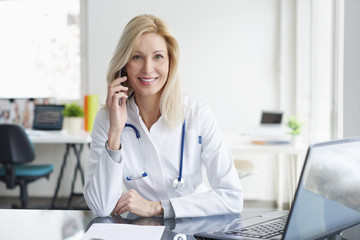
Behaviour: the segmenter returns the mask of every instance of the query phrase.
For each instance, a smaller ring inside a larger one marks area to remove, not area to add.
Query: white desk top
[[[233,154],[252,153],[280,154],[289,154],[293,155],[305,153],[308,147],[304,145],[294,146],[290,144],[253,144],[251,143],[253,139],[251,137],[235,132],[224,132],[224,140],[231,150]]]
[[[90,133],[88,132],[83,131],[78,134],[70,134],[63,130],[64,131],[52,131],[36,130],[26,129],[26,133],[27,133],[29,138],[33,144],[54,144],[75,143],[90,143],[91,141]]]
[[[251,139],[248,137],[235,132],[225,132],[224,135],[224,139],[230,148],[233,154],[250,153],[282,154],[301,154],[306,152],[307,148],[305,145],[299,146],[293,146],[290,144],[273,144],[263,145],[251,144]],[[73,143],[90,143],[91,141],[90,133],[83,131],[78,134],[70,134],[63,130],[61,131],[50,131],[36,130],[26,129],[26,133],[28,134],[30,140],[35,144],[50,144]]]

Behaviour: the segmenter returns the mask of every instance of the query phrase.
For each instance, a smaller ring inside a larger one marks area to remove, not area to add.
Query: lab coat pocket
[[[153,196],[152,192],[154,192],[153,189],[154,188],[152,183],[151,182],[151,178],[146,171],[147,175],[145,176],[143,175],[139,172],[138,176],[132,179],[129,178],[129,172],[133,172],[131,171],[124,171],[125,174],[128,174],[126,175],[124,175],[124,184],[125,186],[128,190],[133,189],[140,193],[141,193],[142,196],[148,199],[153,199],[154,196]]]
[[[201,137],[197,130],[187,130],[186,133],[184,147],[183,172],[183,176],[187,183],[186,186],[187,190],[192,191],[200,184],[202,180],[201,165],[201,152],[202,148],[201,141]]]
[[[200,159],[201,154],[201,150],[202,144],[201,146],[202,140],[202,136],[200,136],[197,130],[186,130],[186,132],[184,144],[184,158],[189,159],[195,160]]]

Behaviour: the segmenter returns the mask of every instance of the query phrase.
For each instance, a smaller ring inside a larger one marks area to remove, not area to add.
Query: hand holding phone
[[[109,116],[110,126],[108,136],[108,145],[110,149],[119,149],[120,145],[120,140],[121,134],[127,120],[127,112],[126,99],[128,98],[127,93],[128,89],[126,86],[120,85],[124,82],[128,80],[123,70],[122,72],[121,70],[116,73],[113,81],[108,85],[108,89],[106,101],[106,104]],[[123,77],[120,76],[123,75]]]
[[[120,104],[120,106],[124,105],[121,103],[125,102],[128,96],[127,95],[128,88],[126,86],[122,86],[123,82],[127,81],[127,77],[125,71],[121,69],[117,72],[116,73],[113,81],[109,84],[108,89],[106,104],[108,108],[108,109],[112,109],[116,110]]]

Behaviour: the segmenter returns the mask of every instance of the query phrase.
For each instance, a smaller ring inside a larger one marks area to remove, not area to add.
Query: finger
[[[119,203],[118,201],[118,203],[114,209],[112,213],[113,214],[121,214],[119,213],[120,209],[122,209],[125,205],[122,204],[124,203]]]
[[[131,197],[139,195],[137,191],[134,189],[130,189],[124,196],[124,198],[126,194],[127,199],[129,196],[133,196]]]
[[[118,100],[118,99],[122,98],[126,98],[128,97],[126,89],[125,91],[110,91],[108,94],[108,98],[114,100],[114,98]]]
[[[115,207],[113,211],[113,213],[118,213],[120,209],[121,209],[126,206],[127,202],[126,204],[126,199],[122,199],[122,197],[121,197]]]
[[[112,81],[109,85],[114,86],[119,85],[127,80],[127,77],[125,76],[123,77],[117,78]]]
[[[108,90],[108,95],[112,96],[113,95],[116,93],[121,92],[126,92],[128,91],[128,87],[126,87],[121,85],[118,85],[111,87],[109,85]]]
[[[117,92],[110,91],[107,96],[106,102],[107,106],[108,107],[112,107],[110,106],[119,101],[119,99],[124,99],[125,102],[128,97],[127,92],[128,91],[122,92],[123,91]]]
[[[136,207],[137,204],[135,203],[137,203],[143,199],[138,193],[136,190],[130,189],[127,193],[123,194],[120,198],[117,205],[113,211],[113,213],[120,214],[127,212],[131,212],[135,214],[138,212],[134,211],[133,211],[134,203]]]
[[[125,205],[125,206],[118,210],[117,214],[120,214],[118,215],[125,213],[126,212],[130,212],[130,210],[129,210],[127,205]]]
[[[124,82],[127,81],[127,77],[125,76],[123,77],[114,79],[114,80],[108,85],[112,87],[118,85],[119,85]]]
[[[123,92],[118,92],[120,93],[117,93],[113,96],[112,101],[112,105],[113,103],[115,107],[117,105],[115,104],[120,104],[120,102],[126,102],[127,97],[128,98],[127,94]]]

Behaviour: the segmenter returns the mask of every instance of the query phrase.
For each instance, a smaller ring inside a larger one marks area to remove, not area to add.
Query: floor
[[[56,200],[54,209],[64,209],[83,210],[88,208],[84,199],[80,196],[74,196],[71,202],[70,208],[68,208],[68,198],[60,198]],[[33,209],[50,209],[51,203],[52,198],[33,198],[28,198],[28,208]],[[269,201],[244,201],[244,209],[275,209],[276,207],[275,202]],[[18,198],[12,197],[0,197],[0,208],[2,209],[19,208],[20,202]]]

